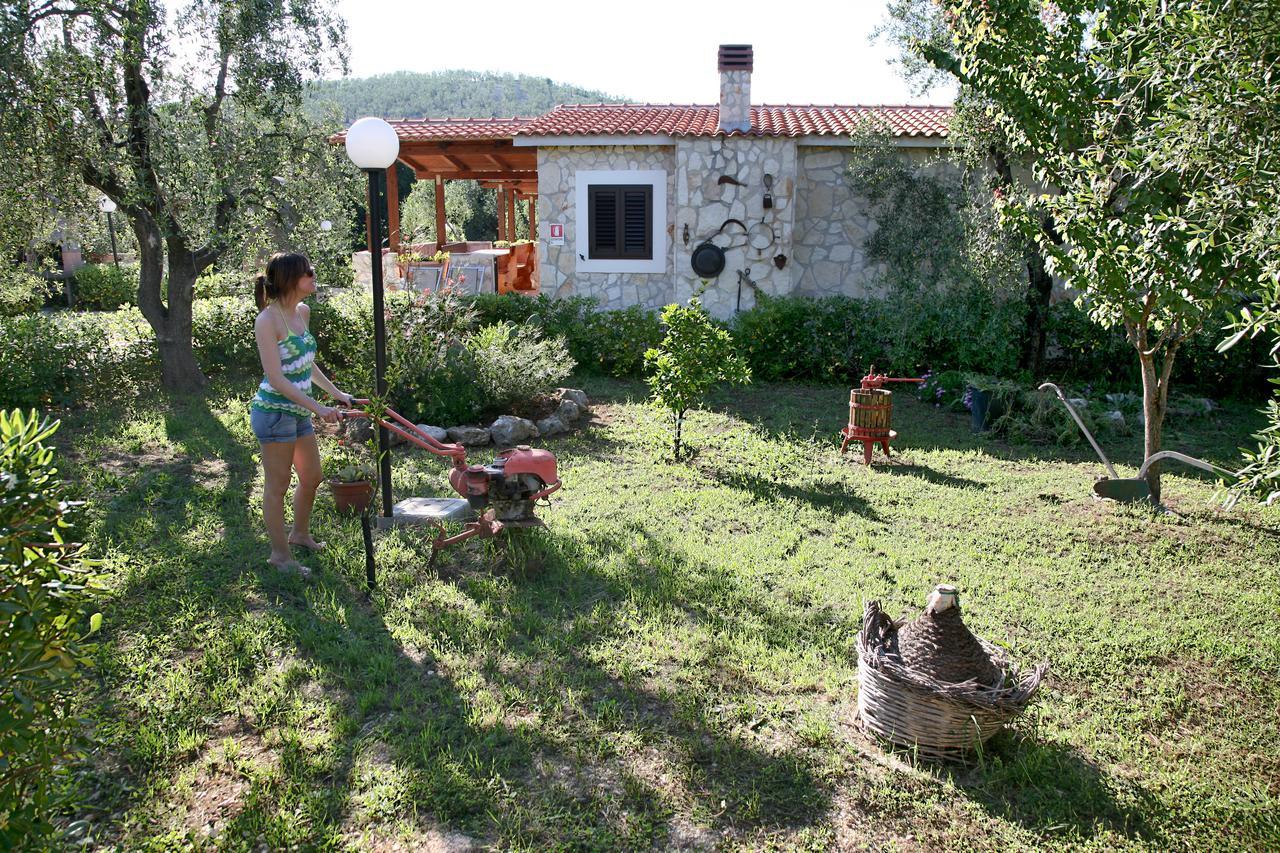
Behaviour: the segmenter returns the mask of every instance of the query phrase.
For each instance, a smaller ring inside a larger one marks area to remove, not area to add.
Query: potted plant
[[[373,465],[368,462],[349,455],[344,455],[331,460],[330,468],[331,473],[327,480],[334,497],[335,505],[340,515],[353,516],[362,514],[368,507],[374,495],[374,483],[376,479],[376,472]]]

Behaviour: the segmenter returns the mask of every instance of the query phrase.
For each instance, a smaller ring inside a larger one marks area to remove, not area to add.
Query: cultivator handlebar
[[[434,454],[451,458],[455,468],[466,468],[466,450],[461,445],[441,442],[422,431],[417,426],[390,408],[386,408],[384,412],[389,417],[377,419],[378,424],[408,441]],[[352,398],[352,408],[340,410],[340,416],[348,419],[373,418],[368,412],[359,407],[369,405],[370,400],[361,398]]]

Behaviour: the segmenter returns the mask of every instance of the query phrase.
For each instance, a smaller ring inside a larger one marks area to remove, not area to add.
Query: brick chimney
[[[751,75],[753,68],[753,50],[751,45],[720,45],[718,59],[720,78],[719,128],[722,132],[747,131],[751,130]]]

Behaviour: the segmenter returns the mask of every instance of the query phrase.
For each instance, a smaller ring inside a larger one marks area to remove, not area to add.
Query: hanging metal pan
[[[690,261],[692,269],[700,278],[715,278],[724,270],[726,263],[724,251],[719,247],[708,241],[700,244],[692,252]]]

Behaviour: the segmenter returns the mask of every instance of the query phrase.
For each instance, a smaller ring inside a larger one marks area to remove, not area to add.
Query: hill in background
[[[365,78],[323,81],[310,85],[307,97],[308,104],[319,110],[327,103],[336,104],[347,125],[360,116],[375,115],[388,118],[533,116],[546,112],[558,104],[619,102],[623,100],[600,92],[533,76],[454,70],[429,73],[403,71]]]

